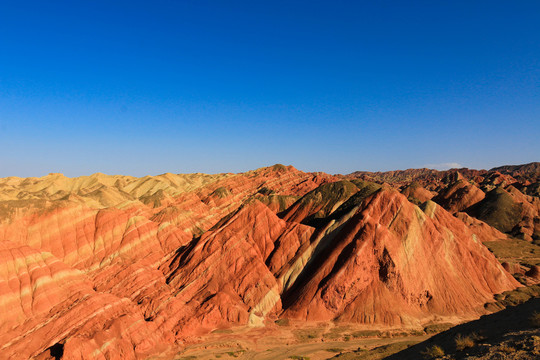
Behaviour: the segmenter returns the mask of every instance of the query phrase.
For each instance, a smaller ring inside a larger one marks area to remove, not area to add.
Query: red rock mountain
[[[441,316],[453,314],[471,314],[478,310],[479,303],[489,300],[493,294],[518,284],[501,267],[490,252],[475,237],[465,224],[433,202],[427,201],[421,209],[409,202],[404,196],[393,190],[381,190],[367,198],[338,221],[329,223],[322,236],[316,240],[325,251],[311,258],[312,266],[286,297],[288,306],[285,312],[287,316],[310,320],[329,320],[337,318],[341,320],[365,323],[408,324],[433,316]]]
[[[534,240],[537,233],[538,203],[530,177],[523,183],[517,175],[472,170],[444,174],[422,171],[421,182],[413,174],[393,183],[391,175],[383,176],[390,185],[378,184],[349,176],[333,176],[322,173],[304,173],[290,166],[277,165],[240,174],[168,174],[139,178],[98,174],[71,179],[55,173],[41,178],[0,178],[0,302],[5,310],[0,317],[0,358],[49,358],[78,359],[82,358],[141,359],[158,354],[213,330],[237,325],[262,326],[280,317],[307,320],[333,320],[389,326],[414,326],[434,319],[475,317],[483,313],[483,304],[498,293],[520,286],[480,242],[508,236],[502,232],[525,234]],[[506,211],[508,202],[517,206]],[[494,226],[504,219],[504,227]]]

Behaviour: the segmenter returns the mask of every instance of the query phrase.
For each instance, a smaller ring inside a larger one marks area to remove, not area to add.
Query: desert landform
[[[355,172],[344,176],[305,172],[280,164],[238,174],[167,174],[141,177],[97,174],[72,178],[54,173],[38,178],[0,178],[0,359],[330,359],[419,359],[424,358],[539,359],[540,351],[540,162],[485,170],[455,169],[444,171],[421,169],[385,172]]]

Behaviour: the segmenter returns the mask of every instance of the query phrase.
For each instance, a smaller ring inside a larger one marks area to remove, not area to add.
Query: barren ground
[[[186,359],[259,359],[263,360],[294,359],[317,360],[328,359],[358,350],[366,350],[366,356],[372,349],[391,344],[396,344],[396,346],[390,346],[384,351],[377,350],[368,359],[378,359],[429,338],[432,334],[427,335],[422,331],[412,331],[406,332],[396,329],[373,330],[363,326],[349,324],[345,325],[330,323],[313,323],[305,324],[283,323],[260,328],[250,328],[244,327],[222,330],[217,330],[212,333],[193,340],[194,344],[185,346],[182,350],[174,350],[160,358]]]

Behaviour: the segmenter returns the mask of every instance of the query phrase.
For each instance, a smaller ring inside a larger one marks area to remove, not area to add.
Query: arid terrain
[[[74,178],[52,173],[40,178],[0,178],[0,359],[233,359],[380,359],[395,353],[394,359],[440,358],[529,359],[540,357],[540,308],[538,304],[540,276],[540,162],[485,170],[455,169],[444,171],[417,169],[379,173],[357,172],[347,175],[302,172],[291,166],[277,165],[237,174],[166,174],[142,177],[96,174]]]

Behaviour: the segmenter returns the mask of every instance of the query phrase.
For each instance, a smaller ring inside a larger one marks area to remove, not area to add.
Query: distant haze
[[[0,3],[0,107],[0,176],[42,176],[55,171],[72,177],[96,172],[142,176],[147,174],[240,172],[277,163],[291,164],[301,170],[344,174],[359,170],[376,171],[428,167],[441,170],[456,167],[486,169],[507,164],[521,164],[540,160],[540,1],[367,2],[345,1],[157,1],[13,1]]]

